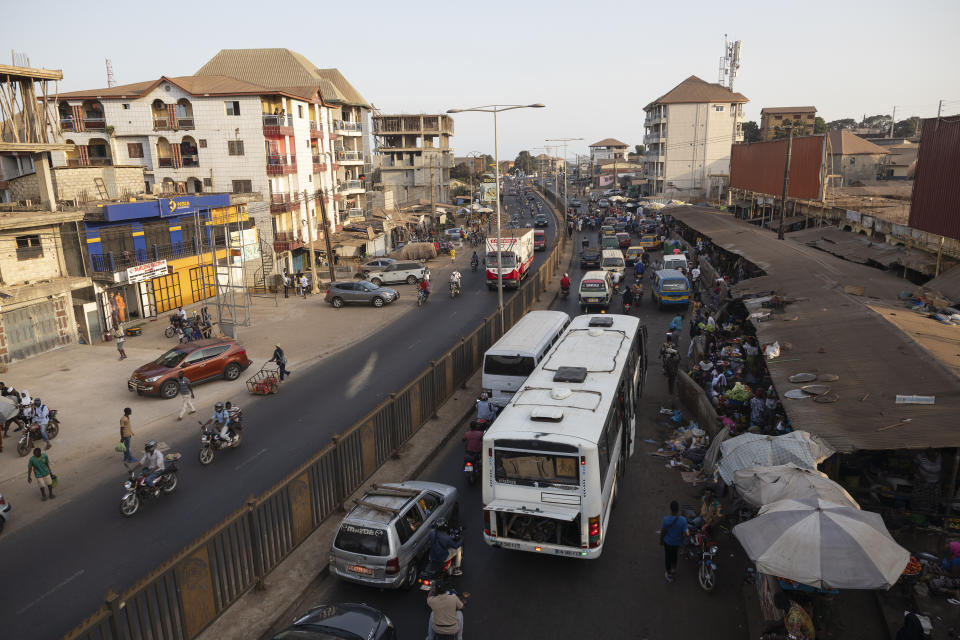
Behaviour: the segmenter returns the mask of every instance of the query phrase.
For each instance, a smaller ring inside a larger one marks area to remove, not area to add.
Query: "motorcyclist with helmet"
[[[455,287],[455,291],[458,295],[461,291],[461,274],[458,270],[454,270],[450,275],[450,283]]]
[[[563,277],[561,279],[560,284],[561,290],[564,294],[564,295],[568,294],[570,288],[571,282],[568,273],[564,273]]]
[[[493,421],[497,414],[496,407],[489,401],[489,397],[486,392],[482,392],[480,398],[477,402],[477,416],[478,420],[485,420],[489,423]]]
[[[155,495],[159,494],[159,489],[155,487],[155,483],[165,469],[165,464],[163,455],[157,448],[157,441],[150,439],[144,445],[144,456],[139,460],[140,465],[147,468],[149,473],[146,479],[147,486],[154,488]]]
[[[452,575],[458,576],[462,574],[461,568],[462,556],[462,546],[460,540],[455,540],[450,534],[450,527],[446,519],[442,517],[437,520],[429,537],[429,571],[435,574],[441,572],[447,560],[453,559]]]
[[[422,276],[418,285],[419,294],[423,295],[424,301],[428,300],[430,293],[430,287],[429,280]]]
[[[215,405],[215,410],[210,420],[218,430],[218,434],[221,439],[228,443],[232,441],[230,433],[230,428],[231,418],[230,414],[226,409],[223,402],[217,402]]]
[[[476,271],[479,265],[479,257],[476,251],[474,251],[471,260],[471,270]]]

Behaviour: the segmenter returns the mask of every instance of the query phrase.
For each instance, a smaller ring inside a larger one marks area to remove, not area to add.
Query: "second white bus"
[[[499,408],[504,407],[557,340],[571,320],[569,315],[563,312],[555,311],[535,310],[527,313],[491,347],[485,352],[482,373],[482,388],[489,396],[492,403]]]
[[[637,416],[646,368],[646,330],[635,317],[613,314],[576,316],[545,359],[541,361],[484,436],[482,482],[485,543],[496,547],[588,559],[600,557],[619,483],[634,449]]]

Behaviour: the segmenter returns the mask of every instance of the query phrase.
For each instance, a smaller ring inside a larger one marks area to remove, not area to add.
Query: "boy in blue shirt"
[[[673,582],[676,569],[679,549],[682,545],[685,538],[688,534],[688,524],[685,518],[679,514],[679,505],[677,501],[671,501],[670,506],[671,515],[664,517],[660,529],[661,543],[664,547],[665,553],[665,579],[669,582]]]

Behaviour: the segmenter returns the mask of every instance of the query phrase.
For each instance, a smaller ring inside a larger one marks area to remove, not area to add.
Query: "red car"
[[[631,245],[631,237],[629,233],[625,232],[621,232],[616,234],[620,249],[623,250],[628,249]]]
[[[193,385],[217,378],[235,380],[251,363],[243,346],[228,338],[223,339],[203,339],[178,345],[166,352],[154,361],[137,368],[128,380],[128,390],[135,391],[139,394],[156,395],[166,399],[174,398],[179,394],[178,372],[182,370]]]
[[[534,229],[534,251],[546,250],[546,234],[545,230],[541,229]]]

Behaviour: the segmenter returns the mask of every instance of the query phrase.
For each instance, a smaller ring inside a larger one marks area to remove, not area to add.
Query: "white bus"
[[[499,408],[504,407],[557,340],[571,320],[569,315],[563,312],[536,310],[526,314],[492,346],[485,352],[482,373],[482,388],[489,396],[492,403]]]
[[[588,559],[600,557],[608,528],[611,510],[627,460],[633,453],[638,409],[646,370],[646,331],[637,318],[623,315],[587,315],[576,316],[547,357],[543,359],[484,436],[482,491],[485,543],[495,547]]]

